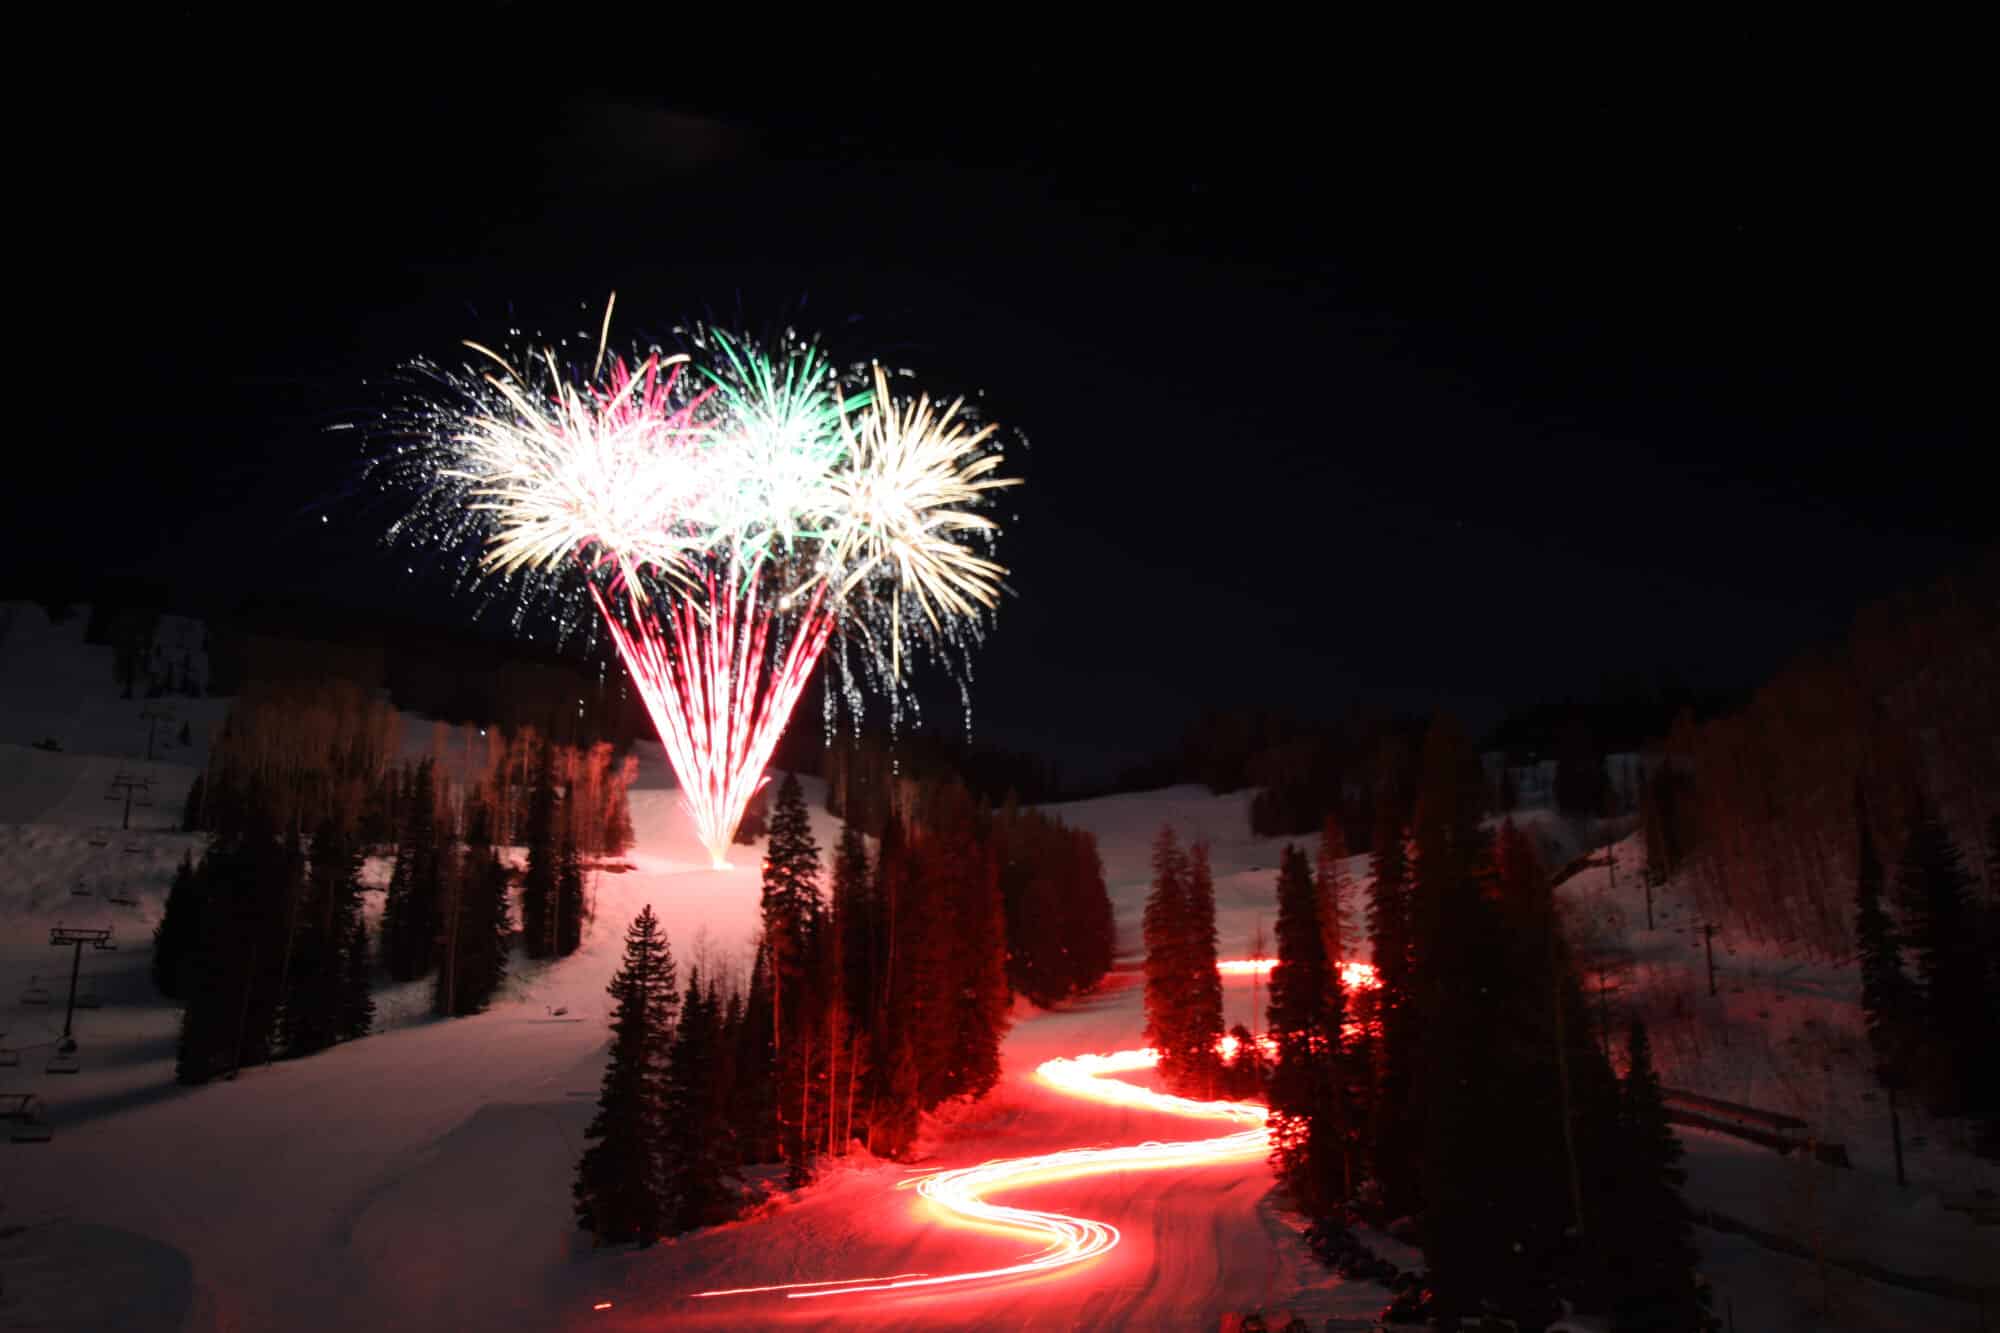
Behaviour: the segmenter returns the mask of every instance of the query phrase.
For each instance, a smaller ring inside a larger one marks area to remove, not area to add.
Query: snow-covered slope
[[[637,1253],[593,1253],[570,1225],[569,1187],[603,1063],[608,981],[627,922],[648,902],[663,916],[681,965],[738,966],[755,926],[759,848],[744,847],[737,870],[708,871],[656,746],[642,746],[631,871],[597,876],[594,923],[581,953],[551,965],[516,961],[506,993],[488,1014],[446,1022],[424,1018],[421,986],[378,997],[388,1030],[361,1042],[192,1091],[170,1081],[175,1016],[146,982],[147,945],[172,866],[197,840],[168,830],[201,751],[165,752],[150,769],[161,799],[123,836],[100,788],[144,743],[134,702],[115,699],[107,651],[82,646],[80,620],[52,628],[29,607],[0,641],[0,1047],[25,1048],[20,1066],[0,1069],[0,1089],[42,1094],[56,1124],[51,1143],[0,1147],[0,1327],[100,1329],[655,1328],[668,1320],[706,1326],[1215,1328],[1223,1311],[1286,1307],[1320,1318],[1379,1309],[1384,1292],[1338,1281],[1312,1263],[1272,1199],[1267,1171],[1236,1166],[1072,1181],[1008,1197],[1112,1222],[1124,1243],[1088,1267],[994,1290],[819,1302],[690,1300],[702,1288],[963,1268],[1014,1255],[1016,1244],[934,1224],[896,1164],[852,1158],[798,1196],[778,1195],[749,1219]],[[1851,977],[1779,977],[1730,957],[1731,1059],[1663,1042],[1671,1080],[1836,1123],[1862,1169],[1812,1176],[1821,1230],[1870,1253],[1956,1272],[1978,1263],[1985,1238],[1938,1208],[1931,1183],[1965,1184],[1960,1157],[1939,1155],[1921,1190],[1886,1193],[1861,1125],[1836,1121],[1839,1085],[1775,1071],[1792,1029],[1775,1021],[1810,1004],[1832,1030],[1851,1023]],[[1029,1077],[1043,1058],[1137,1045],[1143,1021],[1131,974],[1058,1014],[1018,1007],[999,1092],[927,1127],[928,1163],[948,1166],[1061,1147],[1186,1136],[1188,1126],[1155,1113],[1061,1099]],[[1126,949],[1135,952],[1152,838],[1163,822],[1212,844],[1223,951],[1243,954],[1256,926],[1271,927],[1280,840],[1248,837],[1247,797],[1176,788],[1060,807],[1064,819],[1097,833]],[[1624,847],[1614,894],[1602,869],[1564,886],[1572,901],[1609,913],[1645,964],[1633,991],[1670,1005],[1689,960],[1679,907],[1652,933],[1633,928],[1636,854]],[[1810,1268],[1730,1238],[1706,1237],[1710,1262],[1743,1327],[1781,1327]],[[1795,1198],[1805,1177],[1776,1157],[1693,1136],[1696,1199],[1743,1217],[1757,1200]],[[61,1017],[61,957],[45,941],[55,923],[112,926],[120,950],[83,959],[103,1006],[79,1014],[82,1073],[43,1073]],[[1885,1327],[1958,1327],[1964,1308],[1851,1282]],[[452,752],[465,738],[412,719],[411,753]],[[1536,833],[1553,854],[1575,851],[1574,834],[1540,813]],[[18,1003],[32,973],[56,993],[53,1007]],[[1231,980],[1230,1020],[1249,1016],[1250,981]],[[1922,1240],[1915,1259],[1879,1237],[1892,1227]],[[815,833],[830,847],[838,827],[816,810]],[[219,721],[224,701],[201,701],[207,722]],[[54,732],[62,753],[26,748]]]

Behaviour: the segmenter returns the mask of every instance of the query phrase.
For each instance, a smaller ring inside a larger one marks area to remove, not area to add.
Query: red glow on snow
[[[1218,961],[1217,970],[1222,976],[1267,975],[1276,967],[1276,958],[1245,958]],[[1340,964],[1343,983],[1350,989],[1374,989],[1379,987],[1379,979],[1373,964],[1354,961],[1345,961]]]
[[[1191,1099],[1142,1087],[1113,1076],[1157,1067],[1161,1056],[1151,1047],[1047,1060],[1036,1068],[1035,1079],[1058,1093],[1103,1104],[1237,1124],[1236,1131],[1205,1139],[1072,1149],[1024,1157],[997,1159],[974,1166],[928,1172],[908,1180],[947,1224],[1037,1240],[1041,1246],[1010,1265],[935,1276],[917,1273],[712,1290],[694,1293],[697,1298],[782,1293],[793,1299],[929,1288],[1048,1273],[1098,1257],[1120,1244],[1120,1231],[1112,1224],[1050,1211],[990,1203],[985,1196],[1002,1190],[1108,1173],[1193,1167],[1264,1160],[1269,1152],[1268,1108],[1253,1102]],[[1217,970],[1226,975],[1266,974],[1276,963],[1272,958],[1219,961]],[[1350,987],[1372,988],[1379,984],[1371,964],[1342,963],[1342,977]],[[1232,1059],[1239,1042],[1224,1035],[1217,1050]],[[1258,1037],[1259,1047],[1275,1056],[1277,1045],[1269,1036]]]
[[[1267,1110],[1255,1103],[1192,1100],[1144,1088],[1106,1076],[1154,1067],[1159,1061],[1157,1050],[1145,1048],[1101,1054],[1047,1060],[1036,1070],[1037,1081],[1068,1095],[1109,1104],[1238,1123],[1247,1127],[1215,1138],[1169,1143],[1154,1142],[1107,1148],[1079,1148],[928,1173],[910,1182],[945,1221],[1040,1241],[1041,1247],[1011,1265],[936,1276],[905,1275],[700,1292],[698,1297],[784,1291],[789,1299],[936,1287],[1042,1273],[1075,1265],[1109,1251],[1119,1243],[1120,1233],[1112,1224],[1051,1211],[1013,1207],[988,1201],[984,1196],[1000,1190],[1111,1172],[1166,1169],[1262,1159],[1268,1152]]]

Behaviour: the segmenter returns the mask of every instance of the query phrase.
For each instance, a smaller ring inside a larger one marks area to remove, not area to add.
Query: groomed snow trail
[[[1070,1096],[1114,1104],[1140,1105],[1174,1115],[1223,1119],[1251,1126],[1230,1134],[1199,1140],[1145,1143],[1106,1148],[1081,1147],[940,1171],[916,1178],[917,1192],[937,1208],[945,1221],[958,1226],[987,1226],[1044,1242],[1041,1249],[1010,1265],[934,1275],[919,1273],[699,1292],[700,1298],[779,1294],[793,1300],[936,1288],[1036,1275],[1080,1264],[1104,1254],[1119,1243],[1120,1231],[1108,1223],[1058,1212],[996,1204],[985,1196],[1033,1184],[1127,1171],[1164,1170],[1264,1158],[1269,1149],[1266,1107],[1246,1102],[1192,1100],[1117,1081],[1107,1076],[1156,1068],[1161,1057],[1150,1047],[1105,1054],[1046,1060],[1035,1073],[1040,1082]]]

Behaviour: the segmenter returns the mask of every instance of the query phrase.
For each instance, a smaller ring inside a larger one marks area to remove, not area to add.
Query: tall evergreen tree
[[[559,956],[569,956],[580,947],[583,930],[585,889],[582,859],[573,829],[565,833],[558,850],[556,898],[556,951]]]
[[[794,1187],[805,1182],[812,1147],[807,1120],[810,1114],[817,1012],[809,983],[820,914],[819,852],[797,776],[788,772],[777,793],[763,865],[761,907],[770,968],[773,1033],[779,1076],[776,1105],[783,1151]]]
[[[1211,1097],[1221,1069],[1216,1047],[1223,1035],[1223,993],[1218,965],[1218,947],[1214,885],[1207,842],[1198,840],[1189,848],[1187,858],[1186,1014],[1186,1067],[1192,1085]]]
[[[427,975],[434,966],[445,877],[447,840],[437,816],[434,764],[428,758],[418,764],[408,793],[403,827],[385,904],[382,929],[382,960],[391,980],[408,981]]]
[[[504,978],[512,929],[508,872],[492,845],[490,808],[483,798],[466,802],[466,845],[443,930],[445,943],[434,996],[434,1010],[443,1016],[461,1016],[481,1012],[488,1006]]]
[[[1446,1319],[1475,1317],[1487,1301],[1508,1306],[1532,1272],[1510,1246],[1515,1238],[1506,1188],[1512,1183],[1508,1154],[1513,1151],[1495,1094],[1507,1086],[1497,1048],[1501,958],[1492,941],[1501,928],[1487,885],[1490,864],[1480,827],[1483,781],[1476,756],[1453,720],[1440,717],[1426,737],[1415,827],[1416,892],[1412,919],[1417,1001],[1423,1027],[1417,1105],[1421,1119],[1425,1249],[1440,1315]]]
[[[1188,896],[1189,861],[1171,825],[1162,825],[1152,845],[1153,881],[1143,912],[1145,1037],[1149,1045],[1161,1053],[1161,1069],[1171,1085],[1188,1086],[1192,1073],[1188,980],[1190,969],[1188,957],[1191,932]]]
[[[660,1156],[663,1196],[668,1212],[667,1231],[676,1234],[721,1222],[729,1216],[730,1197],[724,1173],[725,1152],[720,1151],[726,1135],[712,1090],[718,1066],[721,1017],[715,992],[701,988],[698,969],[692,970],[664,1079]]]
[[[677,1003],[675,967],[669,944],[649,904],[628,928],[622,965],[606,990],[614,999],[611,1049],[595,1116],[584,1137],[591,1142],[580,1159],[573,1193],[579,1226],[593,1233],[597,1245],[631,1243],[649,1245],[668,1229],[677,1214],[662,1171],[669,1054]]]
[[[880,968],[876,950],[881,930],[880,914],[864,836],[857,821],[845,822],[833,864],[832,913],[840,934],[846,1004],[852,1015],[867,1015],[875,1007]]]
[[[738,1033],[734,1082],[735,1100],[734,1115],[740,1159],[747,1163],[770,1163],[779,1159],[779,1128],[777,1118],[777,1079],[768,949],[759,945],[753,956],[750,980]]]
[[[349,831],[329,815],[314,832],[301,910],[296,915],[291,959],[281,1018],[281,1045],[288,1056],[296,1057],[321,1050],[341,1040],[341,1013],[347,939],[342,930],[349,925],[353,909],[342,910],[358,893],[362,856]]]
[[[1929,1074],[1934,1104],[1947,1112],[1996,1110],[1992,1002],[1986,988],[1987,970],[1969,896],[1971,884],[1959,851],[1936,813],[1920,797],[1913,802],[1899,873],[1900,896],[1913,907],[1913,935],[1922,987],[1923,1021],[1931,1043]]]
[[[1863,1006],[1877,1080],[1890,1089],[1904,1087],[1910,1070],[1910,1052],[1918,1033],[1918,997],[1904,966],[1900,942],[1883,902],[1884,872],[1864,807],[1857,792],[1856,806],[1858,841],[1855,933],[1861,973]]]
[[[372,1031],[375,1019],[375,1008],[372,996],[371,972],[366,925],[357,901],[346,925],[346,944],[341,958],[342,982],[339,1011],[339,1036],[342,1041],[364,1038]]]
[[[762,873],[762,911],[766,945],[771,957],[772,999],[781,1056],[787,1027],[786,1009],[801,981],[807,930],[816,913],[819,891],[819,853],[797,776],[788,772],[778,791]]]
[[[1391,1218],[1413,1215],[1421,1205],[1417,1105],[1415,1099],[1416,1068],[1419,1055],[1419,1018],[1413,987],[1409,866],[1400,805],[1391,793],[1380,805],[1375,829],[1368,911],[1368,925],[1377,985],[1370,995],[1377,1023],[1376,1058],[1378,1068],[1371,1103],[1371,1157],[1384,1208]]]
[[[1619,1333],[1700,1333],[1708,1324],[1696,1273],[1698,1263],[1690,1215],[1680,1191],[1686,1173],[1679,1165],[1684,1152],[1668,1121],[1661,1086],[1653,1067],[1645,1025],[1635,1018],[1628,1034],[1628,1069],[1621,1092],[1624,1151],[1619,1164],[1624,1185],[1620,1207],[1612,1217],[1612,1310]]]
[[[541,959],[554,956],[558,953],[557,908],[559,851],[556,838],[558,797],[552,746],[545,742],[539,745],[534,779],[528,791],[523,833],[527,854],[521,889],[521,914],[524,949],[528,958]]]
[[[183,1009],[176,1063],[177,1081],[193,1084],[234,1073],[244,1065],[263,1062],[270,1052],[281,995],[280,971],[285,947],[285,905],[294,890],[286,879],[297,870],[267,811],[255,806],[247,811],[237,830],[211,844],[196,874],[207,886],[199,942],[183,972]]]
[[[202,936],[201,914],[206,888],[197,875],[190,855],[184,855],[169,888],[162,917],[154,932],[151,974],[156,989],[167,998],[180,998],[182,994],[182,974],[190,955],[198,946]]]
[[[1345,1146],[1348,1127],[1340,1085],[1340,1053],[1344,1012],[1344,991],[1326,956],[1318,911],[1318,895],[1303,851],[1288,844],[1282,855],[1277,885],[1277,960],[1271,974],[1268,1024],[1277,1052],[1270,1082],[1272,1164],[1305,1212],[1323,1216],[1348,1195],[1351,1184]]]
[[[1590,1215],[1589,1185],[1608,1157],[1596,1151],[1604,1134],[1612,1132],[1616,1110],[1595,1070],[1579,1070],[1571,1028],[1581,1029],[1580,1015],[1566,1008],[1565,959],[1549,886],[1532,843],[1510,820],[1504,820],[1495,840],[1487,941],[1495,965],[1486,978],[1488,1067],[1499,1091],[1490,1114],[1511,1146],[1504,1160],[1488,1163],[1490,1186],[1506,1189],[1513,1262],[1504,1264],[1503,1283],[1493,1294],[1516,1302],[1522,1315],[1550,1307],[1558,1290],[1568,1289],[1581,1298],[1590,1273],[1580,1246]],[[1582,1124],[1585,1108],[1602,1123]],[[1611,1075],[1599,1056],[1595,1059],[1606,1081]],[[1600,1094],[1586,1105],[1584,1091]]]
[[[1317,910],[1321,928],[1324,952],[1331,965],[1348,959],[1357,941],[1350,900],[1351,886],[1345,868],[1348,851],[1344,830],[1338,816],[1329,814],[1323,825],[1314,857],[1314,884],[1318,899]]]
[[[943,908],[940,915],[951,922],[943,985],[954,1033],[946,1075],[940,1089],[946,1097],[980,1098],[998,1085],[1011,996],[1006,974],[1006,926],[997,868],[990,845],[981,837],[978,808],[966,789],[954,780],[934,798],[930,828],[920,849],[922,872]]]

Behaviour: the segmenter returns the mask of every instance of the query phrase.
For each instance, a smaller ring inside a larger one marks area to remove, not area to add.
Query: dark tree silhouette
[[[668,1064],[674,1014],[677,1004],[675,967],[667,940],[648,904],[628,929],[622,965],[607,988],[614,1001],[610,1061],[605,1072],[597,1112],[584,1136],[591,1141],[580,1161],[573,1193],[579,1227],[592,1232],[597,1245],[628,1243],[652,1244],[678,1215],[662,1172]]]

